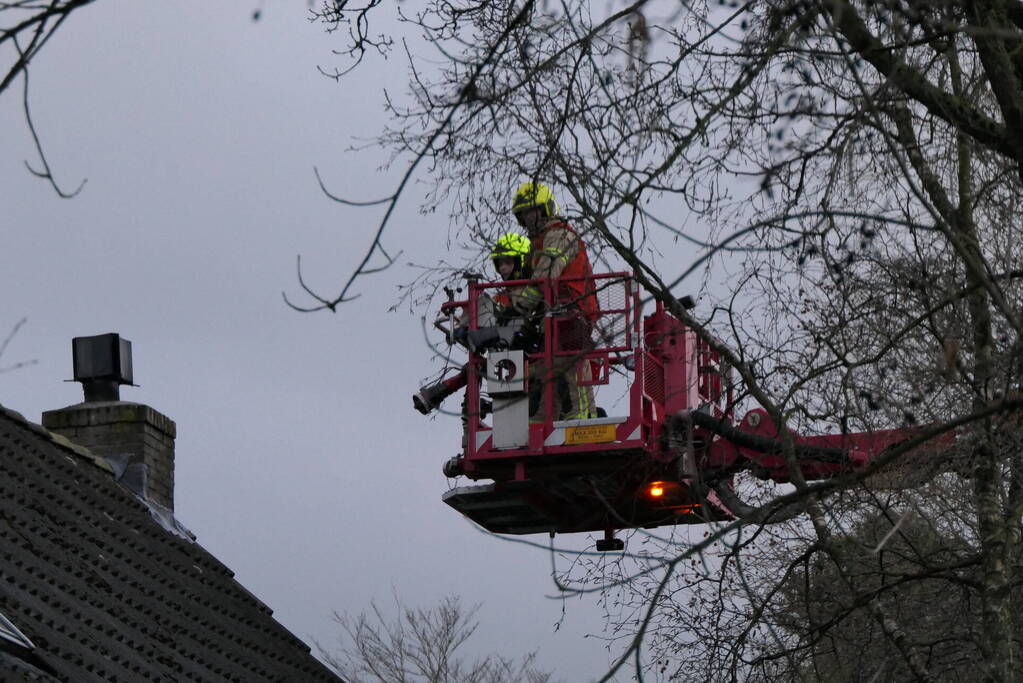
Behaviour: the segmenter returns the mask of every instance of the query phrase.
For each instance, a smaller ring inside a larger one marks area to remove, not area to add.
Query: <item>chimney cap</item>
[[[84,384],[99,381],[113,382],[117,385],[125,384],[134,386],[133,381],[131,341],[121,338],[117,332],[99,335],[73,338],[72,342],[73,352],[73,379]]]

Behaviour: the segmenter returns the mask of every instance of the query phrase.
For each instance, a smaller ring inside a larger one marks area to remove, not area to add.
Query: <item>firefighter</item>
[[[498,276],[504,281],[528,279],[528,261],[530,253],[530,239],[517,233],[510,232],[501,236],[496,242],[491,250],[490,257]],[[422,387],[413,397],[413,404],[415,409],[425,415],[438,408],[446,397],[463,388],[467,381],[467,373],[464,366],[458,373],[433,384]],[[524,287],[507,287],[493,297],[494,301],[498,306],[499,317],[516,317],[524,305],[521,298]]]
[[[511,209],[517,221],[527,232],[532,244],[530,263],[532,279],[550,279],[554,292],[553,304],[557,311],[555,319],[557,347],[554,352],[575,351],[573,355],[555,357],[550,375],[556,381],[562,377],[567,387],[566,407],[557,399],[561,419],[586,419],[597,415],[591,387],[592,369],[584,354],[592,348],[592,328],[600,314],[592,278],[592,270],[584,242],[559,213],[558,205],[550,188],[543,184],[526,182],[517,188]],[[542,294],[536,287],[529,287],[519,296],[534,307],[542,304]],[[543,404],[530,420],[536,422],[544,422],[545,412]]]

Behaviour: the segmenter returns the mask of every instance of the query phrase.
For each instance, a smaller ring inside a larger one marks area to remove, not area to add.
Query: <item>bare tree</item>
[[[1023,454],[1017,439],[1023,322],[1018,218],[1023,197],[1023,5],[1015,0],[921,3],[914,0],[777,0],[753,3],[638,2],[609,5],[570,0],[558,3],[436,0],[398,18],[437,52],[420,60],[410,48],[411,98],[388,101],[393,123],[380,136],[409,165],[399,188],[383,202],[393,208],[420,167],[429,184],[427,203],[450,202],[466,243],[483,242],[499,228],[510,188],[525,178],[556,185],[594,252],[632,269],[648,291],[700,335],[738,371],[747,399],[765,408],[779,431],[792,486],[741,486],[749,514],[695,542],[649,538],[647,554],[615,563],[572,563],[565,590],[604,590],[610,626],[637,675],[730,679],[814,678],[823,612],[834,621],[831,634],[858,622],[874,624],[868,636],[889,663],[878,675],[926,680],[965,678],[1011,681],[1020,677],[1019,633],[1012,606],[1023,531]],[[926,630],[913,637],[897,601],[889,602],[876,582],[902,565],[864,572],[863,544],[849,541],[855,520],[900,517],[907,503],[932,526],[952,514],[961,541],[941,553],[921,553],[906,575],[942,609],[961,604],[929,588],[937,578],[966,588],[970,640],[956,663],[933,655],[943,644]],[[863,431],[911,426],[916,434],[861,474],[813,484],[802,475],[790,432]],[[369,29],[378,7],[328,2],[320,15],[330,28],[350,27],[344,52],[358,59],[384,43]],[[803,605],[815,618],[802,631],[793,618],[792,580],[825,577],[844,592],[825,607]],[[337,307],[375,256],[394,261],[382,248],[387,216],[373,235],[365,262],[336,296],[315,294],[310,309]],[[685,312],[676,299],[699,279],[701,312]],[[933,502],[950,499],[928,483],[940,479],[958,494],[949,514]],[[784,524],[767,524],[790,502],[807,513]],[[888,489],[924,484],[913,496]],[[830,568],[813,570],[818,557]]]
[[[389,619],[374,602],[370,614],[363,613],[355,617],[335,613],[335,619],[345,634],[341,651],[329,651],[320,646],[322,657],[341,675],[352,682],[409,683],[548,683],[554,680],[550,674],[534,668],[534,653],[517,660],[493,654],[469,661],[462,654],[463,647],[479,626],[476,616],[479,607],[464,609],[458,597],[447,597],[431,608],[411,608],[396,599],[398,615]]]
[[[31,115],[29,96],[29,76],[31,62],[53,37],[74,12],[94,2],[96,0],[14,0],[0,3],[0,54],[4,55],[4,64],[0,69],[0,97],[21,75],[22,81],[22,101],[24,116],[37,151],[38,167],[25,162],[27,169],[34,175],[48,182],[60,198],[72,198],[80,192],[86,181],[82,181],[74,191],[66,191],[57,182],[48,161]]]

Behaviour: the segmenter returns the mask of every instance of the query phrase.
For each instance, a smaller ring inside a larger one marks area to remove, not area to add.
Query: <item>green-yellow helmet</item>
[[[544,216],[548,218],[559,214],[559,208],[552,192],[548,186],[539,183],[527,182],[520,185],[514,195],[512,210],[513,214],[520,210],[535,207],[541,207],[544,212]]]
[[[521,275],[527,260],[531,247],[530,239],[518,233],[510,232],[501,236],[496,242],[491,252],[490,257],[495,263],[495,269],[497,268],[496,259],[501,258],[515,258],[517,263],[514,274]]]

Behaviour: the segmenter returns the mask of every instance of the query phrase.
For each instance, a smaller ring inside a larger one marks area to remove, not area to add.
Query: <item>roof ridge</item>
[[[63,449],[68,450],[108,473],[116,480],[116,473],[113,467],[106,459],[94,454],[87,448],[73,442],[63,435],[50,431],[40,424],[30,421],[19,412],[0,404],[0,414],[14,421],[24,425],[37,434],[47,439]]]

